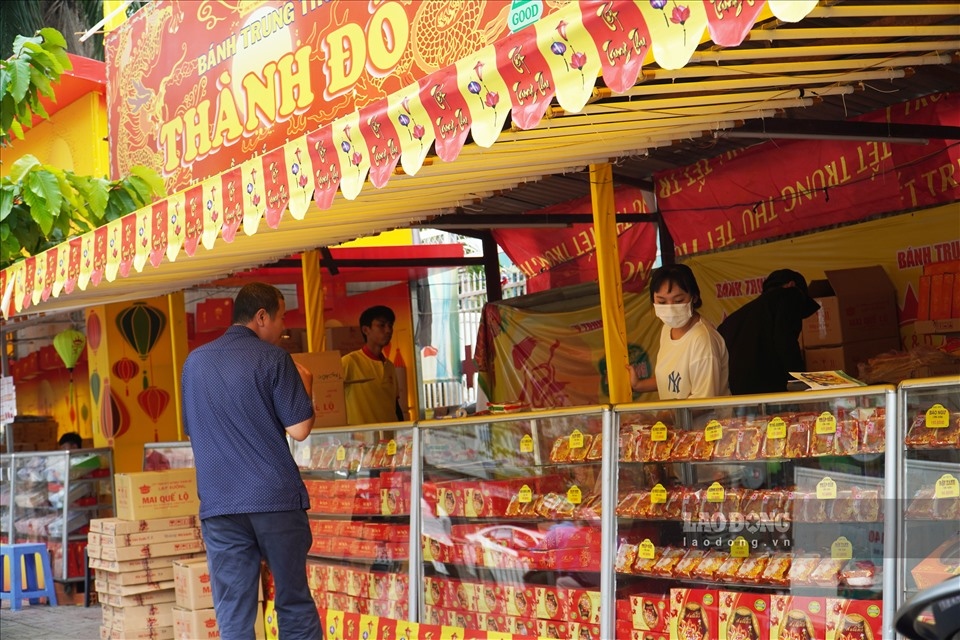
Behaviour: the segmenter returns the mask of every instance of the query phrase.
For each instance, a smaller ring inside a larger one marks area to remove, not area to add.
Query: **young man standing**
[[[185,362],[182,375],[184,423],[194,455],[200,504],[201,529],[206,548],[217,620],[222,638],[253,640],[259,587],[261,558],[266,560],[275,581],[275,601],[280,637],[286,640],[317,640],[323,637],[318,612],[306,581],[306,557],[313,540],[306,514],[310,501],[297,466],[291,454],[286,435],[300,442],[309,436],[315,415],[307,389],[312,387],[312,374],[296,366],[288,352],[276,345],[284,331],[285,302],[280,291],[267,283],[252,283],[243,287],[236,297],[232,324],[221,337],[192,351]]]
[[[395,366],[383,355],[383,350],[391,341],[396,314],[388,307],[380,305],[366,309],[360,316],[359,323],[364,339],[364,346],[360,349],[344,355],[341,360],[344,375],[345,393],[348,425],[353,425],[402,421],[404,417],[399,403],[398,382]]]

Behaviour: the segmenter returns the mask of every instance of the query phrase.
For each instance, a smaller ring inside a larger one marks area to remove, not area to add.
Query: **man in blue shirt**
[[[313,540],[306,513],[310,501],[285,437],[289,435],[299,442],[309,437],[315,415],[307,389],[312,388],[312,375],[296,366],[289,354],[277,345],[284,331],[285,302],[279,289],[265,283],[252,283],[242,287],[235,300],[232,324],[221,337],[192,351],[185,362],[182,375],[184,425],[191,442],[196,467],[202,533],[207,550],[215,612],[223,640],[254,639],[261,559],[266,560],[275,581],[275,602],[280,638],[316,640],[323,637],[317,609],[307,584],[306,557]]]

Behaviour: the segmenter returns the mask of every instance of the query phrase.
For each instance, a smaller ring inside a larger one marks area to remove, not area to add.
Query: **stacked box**
[[[90,567],[95,571],[95,586],[102,611],[101,640],[129,638],[174,639],[174,606],[176,599],[173,565],[175,561],[191,558],[204,550],[199,520],[195,514],[177,517],[131,520],[116,518],[95,519],[91,521],[87,547]]]
[[[214,609],[210,575],[206,555],[174,561],[172,569],[175,588],[175,605],[172,612],[175,638],[179,640],[192,640],[204,638],[220,638],[220,633]],[[263,612],[263,592],[261,584],[255,627],[256,638],[265,638],[265,630]]]

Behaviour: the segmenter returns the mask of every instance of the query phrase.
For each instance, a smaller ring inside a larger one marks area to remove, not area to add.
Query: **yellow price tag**
[[[655,547],[649,539],[644,539],[638,546],[638,557],[641,559],[655,559]]]
[[[835,540],[831,546],[831,558],[837,560],[850,560],[853,556],[853,551],[852,544],[846,537],[842,536]]]
[[[719,503],[724,501],[725,497],[724,487],[717,482],[713,482],[707,489],[707,501],[713,503]]]
[[[829,412],[825,411],[819,415],[816,421],[815,433],[819,435],[830,434],[836,433],[836,428],[837,422],[835,416]]]
[[[651,504],[665,504],[667,499],[667,491],[663,485],[658,483],[651,489],[650,496],[650,500]]]
[[[829,477],[825,477],[817,484],[816,491],[816,495],[819,500],[831,500],[836,499],[837,493],[837,484]]]
[[[749,556],[749,543],[743,536],[739,536],[731,542],[730,553],[731,557],[741,558],[745,558]]]
[[[950,413],[944,406],[938,403],[933,405],[926,411],[925,418],[926,427],[935,429],[948,427],[950,423]]]
[[[781,417],[775,417],[768,422],[766,435],[767,439],[783,439],[786,437],[787,429],[787,424]]]
[[[397,444],[395,440],[391,438],[388,442],[386,446],[386,454],[390,456],[394,456],[397,451]]]
[[[958,483],[958,479],[950,474],[945,474],[937,480],[935,487],[935,498],[955,498],[960,497],[960,483]]]
[[[574,485],[568,489],[567,494],[567,499],[569,503],[576,505],[581,504],[582,500],[582,493],[579,487]]]
[[[569,449],[578,449],[583,448],[584,444],[584,438],[582,432],[576,429],[570,434],[569,441]]]
[[[336,452],[336,461],[341,462],[345,460],[346,456],[346,452],[345,447],[341,445],[338,448]]]
[[[519,444],[520,448],[520,453],[532,453],[534,444],[533,439],[530,434],[525,434],[521,439]]]
[[[518,501],[522,504],[526,504],[532,502],[533,494],[531,488],[527,485],[523,485],[518,492]]]
[[[704,430],[704,437],[707,442],[719,441],[722,437],[722,426],[718,420],[711,420],[706,426]]]
[[[651,442],[663,442],[667,440],[668,428],[663,422],[659,421],[653,425],[651,432]]]

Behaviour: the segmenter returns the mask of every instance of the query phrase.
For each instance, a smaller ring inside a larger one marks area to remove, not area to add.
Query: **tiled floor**
[[[4,640],[99,640],[100,636],[99,630],[102,617],[100,605],[94,605],[88,608],[81,606],[70,606],[50,607],[46,605],[31,605],[25,601],[20,611],[11,611],[8,602],[4,601],[0,610],[0,636]]]

